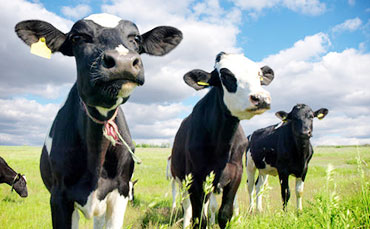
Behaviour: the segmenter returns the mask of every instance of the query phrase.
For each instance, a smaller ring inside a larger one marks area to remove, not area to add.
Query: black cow
[[[190,225],[191,217],[196,224],[195,219],[200,219],[204,193],[202,185],[206,178],[213,170],[215,177],[213,185],[223,189],[223,197],[218,216],[218,221],[221,228],[225,228],[233,213],[233,201],[241,179],[242,171],[242,163],[241,156],[246,147],[246,141],[244,133],[239,123],[241,119],[249,119],[257,114],[261,114],[270,107],[270,94],[260,86],[269,84],[273,78],[273,71],[267,66],[261,68],[255,63],[240,54],[227,54],[222,52],[216,56],[215,69],[210,73],[200,70],[192,70],[184,75],[185,82],[196,90],[204,89],[209,84],[212,88],[195,106],[192,112],[182,123],[175,138],[171,156],[171,172],[177,181],[183,180],[187,174],[192,174],[193,182],[189,191],[191,198],[183,203],[185,209],[184,220],[184,227]],[[227,163],[230,163],[232,171],[224,176],[226,181],[224,185],[218,186],[219,182]],[[205,227],[205,224],[195,226]]]
[[[148,32],[141,35],[134,23],[109,14],[95,14],[78,21],[73,26],[70,32],[64,34],[47,22],[36,20],[23,21],[17,24],[15,28],[16,33],[26,44],[30,45],[42,38],[46,40],[47,46],[54,52],[60,52],[65,55],[75,57],[77,68],[77,81],[73,86],[63,107],[59,110],[50,130],[47,135],[42,151],[40,165],[41,175],[44,183],[51,194],[50,200],[53,228],[65,228],[78,227],[79,216],[78,209],[82,211],[86,218],[91,218],[95,216],[94,222],[95,228],[101,228],[105,223],[107,228],[121,228],[129,194],[129,184],[134,168],[134,147],[124,115],[119,105],[127,101],[132,91],[135,87],[144,83],[144,71],[142,62],[139,54],[146,53],[152,55],[161,56],[166,54],[178,45],[182,39],[182,33],[176,28],[164,26],[157,27]]]
[[[304,104],[299,104],[294,106],[291,112],[287,113],[282,110],[274,114],[284,122],[257,130],[250,136],[250,142],[247,151],[247,160],[246,164],[248,179],[247,181],[250,198],[250,211],[254,210],[254,201],[253,197],[254,189],[254,175],[257,167],[259,174],[256,184],[257,208],[258,212],[262,210],[262,195],[260,192],[267,180],[268,175],[279,176],[283,206],[285,210],[290,196],[290,192],[288,184],[288,178],[290,174],[296,177],[296,187],[297,207],[298,211],[302,209],[302,198],[304,182],[307,172],[309,162],[313,154],[313,150],[310,141],[310,137],[312,137],[313,125],[313,118],[316,117],[320,119],[324,118],[327,114],[329,110],[322,108],[314,112],[311,108]]]
[[[0,183],[5,183],[11,186],[12,187],[11,191],[15,190],[19,195],[20,196],[24,198],[28,196],[27,183],[25,176],[21,174],[14,171],[6,162],[1,156],[0,159]]]

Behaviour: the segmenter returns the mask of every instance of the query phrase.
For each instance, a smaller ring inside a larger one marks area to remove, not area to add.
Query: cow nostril
[[[113,57],[109,55],[105,54],[104,53],[103,60],[103,66],[106,68],[113,68],[116,64],[116,63]]]
[[[139,58],[136,58],[133,62],[132,66],[136,68],[137,67],[139,67],[140,62]]]
[[[253,102],[251,103],[257,106],[261,101],[261,98],[259,96],[255,95],[251,95],[250,97],[250,101]]]

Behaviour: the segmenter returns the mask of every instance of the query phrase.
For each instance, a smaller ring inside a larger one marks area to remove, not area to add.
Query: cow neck
[[[203,115],[203,122],[204,126],[207,130],[208,134],[211,136],[211,140],[215,147],[215,152],[221,153],[221,154],[226,152],[228,153],[231,147],[231,143],[240,122],[240,120],[232,115],[224,103],[223,96],[223,89],[214,86],[204,98],[203,105],[203,111],[205,115]]]
[[[13,184],[15,179],[17,178],[18,174],[12,169],[7,165],[3,168],[4,170],[3,169],[2,174],[4,175],[0,176],[0,183],[5,183],[9,185],[11,185]]]
[[[292,128],[292,124],[293,123],[289,122],[285,126],[287,130],[288,132],[289,130],[289,134],[287,135],[285,135],[289,138],[285,140],[286,142],[286,144],[291,145],[293,141],[293,146],[299,157],[301,155],[304,160],[307,156],[309,149],[310,142],[309,139],[305,139],[300,137],[295,136],[293,131]],[[288,139],[290,139],[289,136],[292,136],[294,140],[292,141]]]

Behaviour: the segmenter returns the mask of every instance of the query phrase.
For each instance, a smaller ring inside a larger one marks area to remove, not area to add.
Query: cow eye
[[[76,35],[72,35],[71,39],[74,44],[75,42],[75,44],[81,41],[87,42],[91,42],[92,40],[92,39],[89,35],[85,34],[74,34]]]
[[[140,35],[136,35],[134,38],[134,39],[139,45],[142,41],[142,37]]]

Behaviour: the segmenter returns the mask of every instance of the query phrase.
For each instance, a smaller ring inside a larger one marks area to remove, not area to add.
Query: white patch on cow
[[[266,184],[268,179],[268,175],[267,174],[263,175],[259,174],[258,181],[256,185],[256,199],[257,211],[261,212],[262,210],[262,196],[265,185]]]
[[[48,153],[49,156],[51,151],[52,146],[52,142],[53,140],[51,136],[50,138],[51,130],[53,124],[51,124],[47,132],[47,134],[44,141],[44,144]]]
[[[275,130],[281,127],[284,123],[284,121],[280,122],[277,126],[275,126],[274,130]]]
[[[107,195],[107,201],[106,222],[106,228],[122,228],[125,213],[127,206],[127,205],[129,198],[119,194],[118,190],[116,189]]]
[[[191,226],[192,210],[191,202],[189,198],[185,198],[185,199],[182,204],[184,212],[184,228],[190,228]],[[189,195],[188,191],[185,191],[184,195],[186,196],[190,196]]]
[[[128,198],[131,202],[132,201],[134,197],[133,196],[133,189],[134,187],[133,182],[129,181],[129,191]]]
[[[114,49],[118,52],[119,55],[123,55],[123,56],[128,54],[129,52],[129,50],[121,44],[119,46]]]
[[[210,209],[210,225],[214,225],[215,223],[215,217],[218,206],[217,200],[215,194],[213,193],[211,193],[210,198],[209,211]]]
[[[106,117],[108,116],[108,112],[113,110],[115,109],[122,103],[123,99],[124,98],[119,97],[117,100],[115,105],[109,108],[106,108],[98,106],[95,107],[102,116]]]
[[[71,228],[74,229],[78,229],[79,227],[79,220],[80,218],[79,213],[77,208],[75,208],[72,214],[72,224]]]
[[[96,229],[103,229],[105,224],[105,214],[100,215],[102,216],[94,216],[94,222],[93,226],[94,224],[93,228]]]
[[[234,198],[233,207],[234,207],[233,211],[235,216],[238,216],[240,212],[239,207],[237,193],[236,193]]]
[[[250,150],[248,150],[247,155],[247,163],[246,167],[247,173],[247,182],[249,197],[249,212],[252,212],[254,208],[255,204],[254,203],[254,191],[255,183],[254,185],[255,175],[256,169],[255,164],[252,158]]]
[[[250,95],[259,95],[266,98],[266,100],[270,100],[270,94],[265,90],[261,87],[260,78],[261,70],[259,66],[254,62],[247,58],[241,54],[223,54],[220,61],[215,63],[215,67],[219,73],[222,68],[226,68],[230,70],[234,75],[237,81],[237,89],[235,93],[228,92],[226,88],[222,84],[224,92],[224,102],[227,107],[232,115],[240,119],[251,119],[254,115],[263,113],[265,110],[252,111],[256,108],[254,104],[251,103],[250,99]]]
[[[122,19],[114,15],[109,14],[105,13],[100,13],[102,14],[93,14],[83,19],[86,20],[91,20],[97,24],[103,27],[113,28],[117,26]]]
[[[121,90],[119,92],[118,96],[122,98],[127,98],[130,94],[131,96],[132,91],[136,88],[137,84],[138,83],[131,82],[127,82],[123,84],[122,85]]]
[[[296,188],[295,186],[296,192],[297,208],[298,210],[302,210],[302,198],[304,186],[304,183],[301,178],[296,178]]]
[[[91,219],[94,216],[100,216],[104,214],[106,210],[106,197],[105,199],[100,201],[97,197],[98,196],[98,192],[99,191],[95,190],[88,196],[87,203],[83,206],[82,206],[77,203],[75,203],[75,205],[84,215],[87,219]]]

